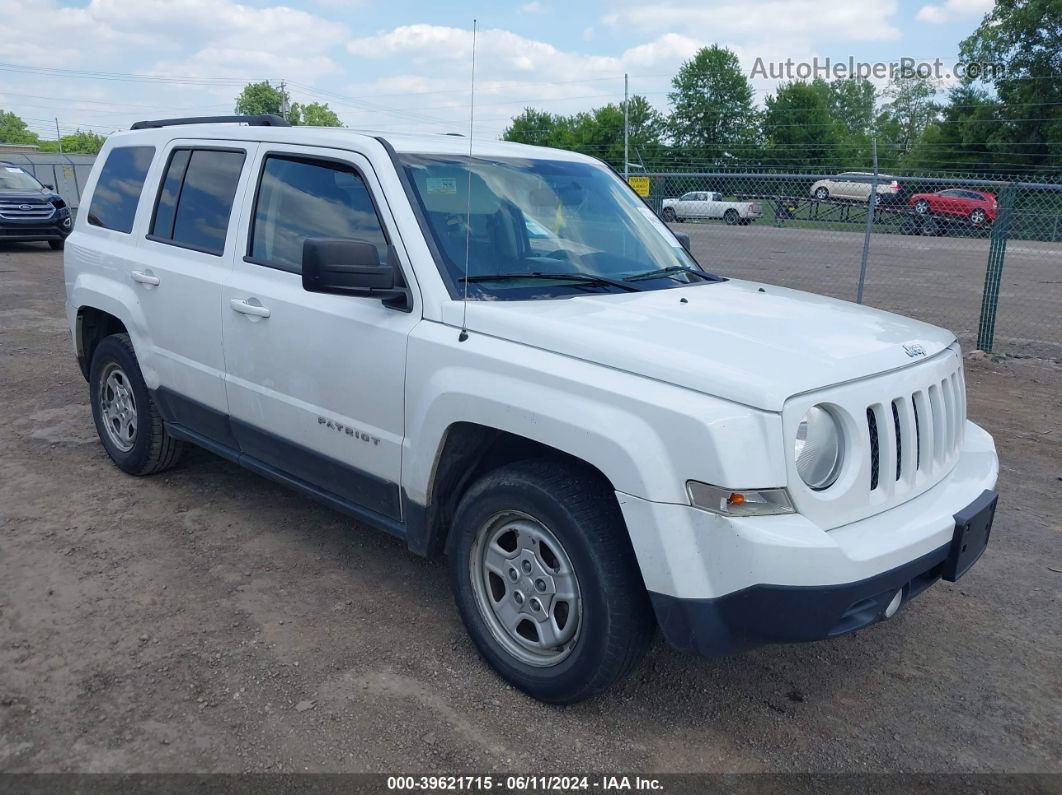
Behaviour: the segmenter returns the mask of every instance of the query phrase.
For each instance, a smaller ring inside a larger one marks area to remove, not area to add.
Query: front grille
[[[0,218],[11,220],[30,221],[37,220],[37,221],[50,219],[56,213],[56,208],[50,203],[2,201],[0,205]]]
[[[953,370],[945,377],[911,393],[897,397],[886,403],[875,403],[866,408],[870,463],[870,491],[885,487],[880,476],[881,468],[893,475],[897,494],[910,489],[919,473],[930,475],[952,463],[961,445],[963,424],[965,420],[965,387],[961,367]]]
[[[871,483],[870,487],[872,491],[877,489],[879,477],[879,464],[880,460],[879,445],[876,416],[872,408],[867,408],[866,412],[870,443],[871,471]]]

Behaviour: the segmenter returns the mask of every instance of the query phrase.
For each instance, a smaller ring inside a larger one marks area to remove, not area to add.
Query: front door
[[[242,453],[281,478],[292,478],[346,504],[395,520],[401,518],[399,487],[404,430],[403,399],[407,336],[419,319],[420,305],[415,295],[413,313],[388,308],[378,299],[306,292],[301,285],[302,243],[308,238],[364,239],[376,245],[382,263],[386,262],[388,243],[395,243],[399,260],[406,259],[371,166],[365,158],[347,151],[263,144],[255,161],[256,183],[248,192],[238,254],[223,295],[226,383],[232,427]],[[413,284],[407,267],[406,284]]]

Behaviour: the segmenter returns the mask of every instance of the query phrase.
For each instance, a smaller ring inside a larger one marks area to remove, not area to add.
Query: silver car
[[[810,193],[816,200],[823,201],[831,199],[846,201],[865,202],[869,200],[874,174],[867,172],[845,172],[833,177],[821,179],[811,185]],[[886,203],[899,199],[900,186],[895,177],[878,174],[876,191],[879,203]]]

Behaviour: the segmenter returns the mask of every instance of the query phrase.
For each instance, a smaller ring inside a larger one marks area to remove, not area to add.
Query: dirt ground
[[[939,583],[886,623],[831,642],[763,649],[738,657],[709,660],[676,653],[658,641],[635,676],[601,699],[569,708],[546,707],[505,686],[479,659],[456,617],[442,562],[416,559],[394,541],[204,452],[193,451],[170,473],[140,480],[111,466],[94,434],[85,382],[75,366],[64,321],[61,257],[38,244],[0,247],[0,771],[371,771],[375,772],[506,771],[559,773],[601,771],[1062,771],[1062,529],[1058,518],[1062,479],[1062,368],[1051,362],[981,359],[968,362],[970,415],[995,434],[1002,460],[1001,500],[990,548],[980,563],[958,584]]]

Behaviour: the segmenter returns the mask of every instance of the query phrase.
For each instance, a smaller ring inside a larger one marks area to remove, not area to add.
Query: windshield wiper
[[[577,282],[585,284],[596,284],[612,286],[628,292],[644,290],[627,282],[591,274],[560,273],[522,272],[509,272],[511,273],[483,274],[460,278],[470,283],[496,281],[508,281],[524,279],[554,280],[559,281]]]
[[[708,273],[683,266],[676,265],[633,275],[625,278],[625,281],[636,281],[682,273],[692,274],[708,281],[717,281],[718,278]]]

